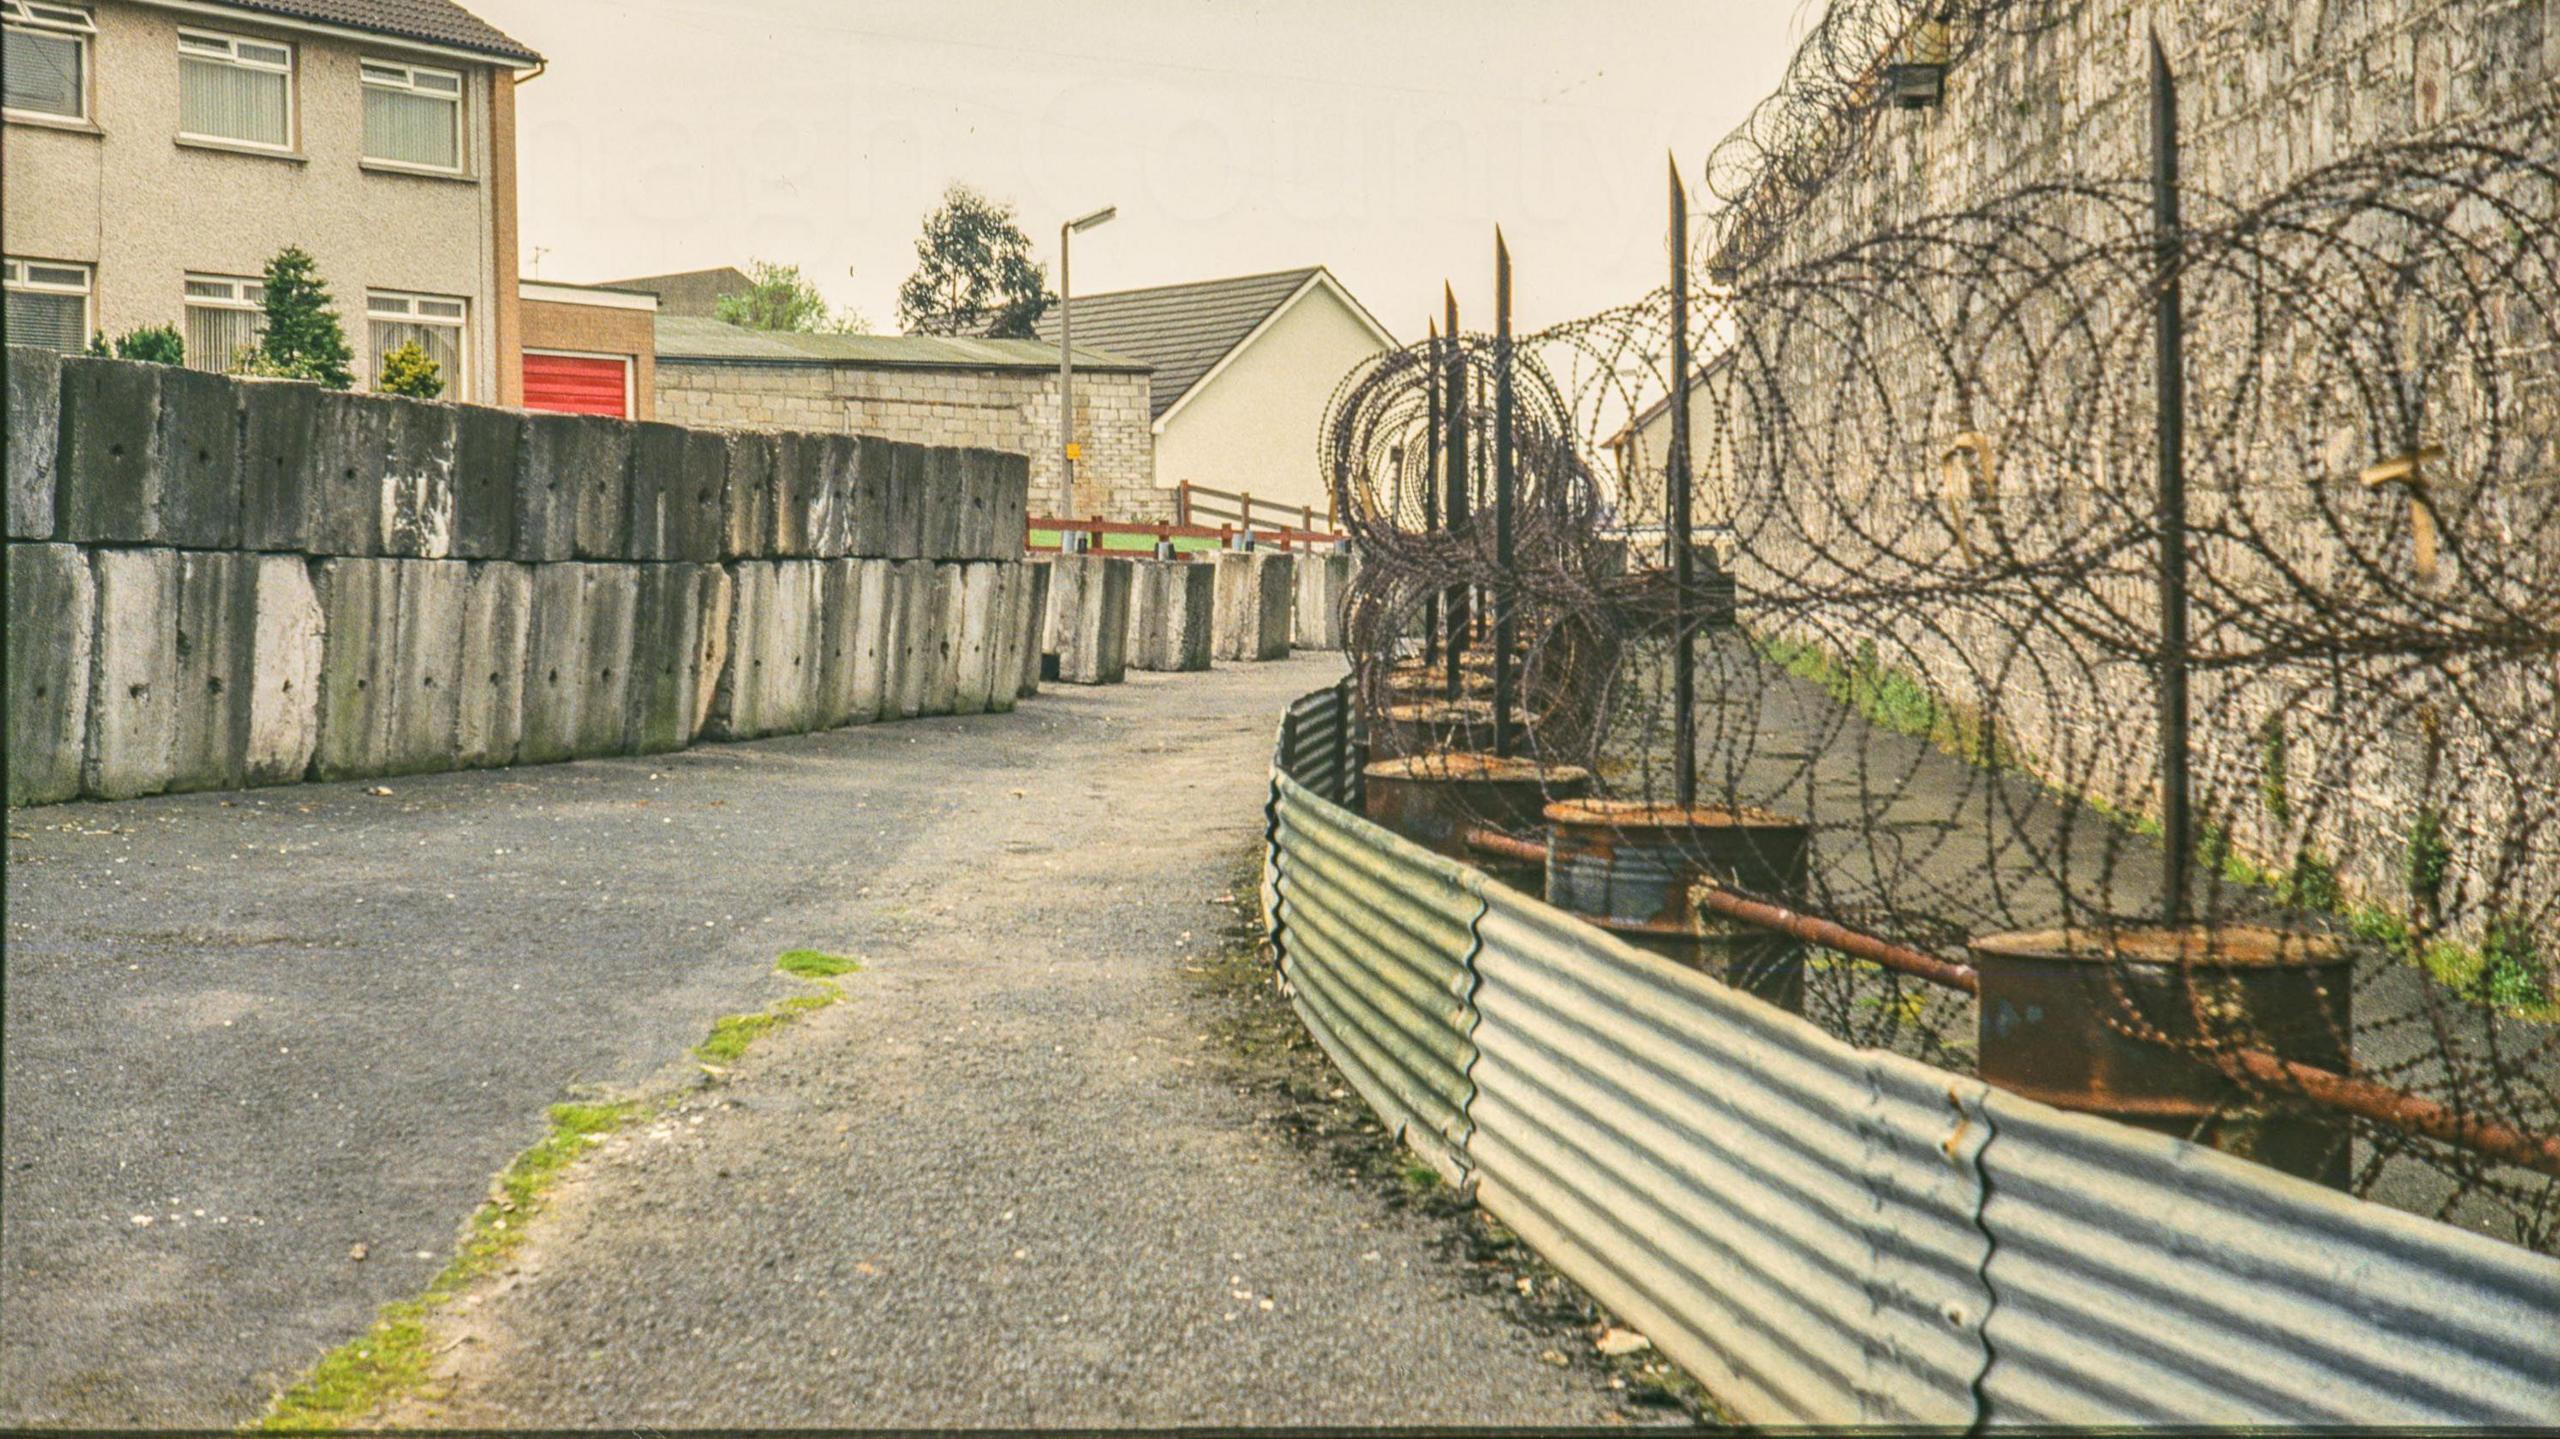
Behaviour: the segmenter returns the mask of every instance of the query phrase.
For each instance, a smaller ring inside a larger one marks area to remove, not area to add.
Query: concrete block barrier
[[[1063,684],[1116,684],[1125,678],[1128,617],[1134,563],[1129,559],[1089,554],[1061,555],[1051,561],[1050,647],[1058,657],[1057,677]]]
[[[12,540],[46,541],[54,538],[60,440],[61,355],[49,349],[11,344],[5,351],[6,425],[4,465],[7,500],[6,537]]]
[[[313,771],[322,780],[416,773],[453,768],[458,763],[464,627],[471,566],[458,561],[346,558],[321,565],[318,590],[324,628]]]
[[[379,511],[379,552],[387,556],[441,559],[452,553],[461,407],[395,397],[382,401],[386,434]]]
[[[728,584],[726,571],[713,564],[632,565],[636,586],[627,734],[620,748],[629,753],[662,753],[681,749],[693,742],[698,731],[701,693],[700,664],[727,652],[725,635],[717,646],[707,645],[702,632],[707,616],[722,607],[715,592]]]
[[[768,528],[762,553],[773,558],[808,558],[813,552],[812,535],[829,521],[830,494],[814,475],[818,459],[817,437],[793,432],[778,432],[768,436],[774,454],[772,496]]]
[[[455,444],[451,483],[453,498],[448,554],[456,558],[501,559],[515,555],[524,415],[487,406],[449,405],[455,421]]]
[[[898,445],[893,448],[888,501],[887,556],[899,559],[925,558],[926,510],[929,493],[927,451],[916,446]]]
[[[842,558],[821,561],[821,604],[815,728],[840,728],[853,722],[854,680],[859,661],[860,593],[860,562]]]
[[[984,468],[982,478],[987,499],[988,515],[984,558],[1004,562],[1019,560],[1027,534],[1029,461],[1026,455],[984,450],[975,452]]]
[[[167,367],[66,355],[60,362],[60,466],[57,518],[60,537],[75,541],[149,545],[161,540],[161,490],[151,451],[160,406],[160,380]]]
[[[1290,652],[1291,621],[1295,585],[1293,557],[1285,552],[1261,551],[1224,551],[1217,556],[1214,653],[1218,660],[1254,662],[1286,658]]]
[[[339,557],[368,557],[380,554],[391,413],[387,404],[372,397],[322,390],[315,393],[306,490],[305,544],[316,554]]]
[[[6,795],[9,806],[50,803],[74,798],[81,790],[97,610],[95,583],[87,552],[70,544],[10,543],[7,553],[7,679]],[[10,360],[15,365],[19,348],[11,347]]]
[[[811,436],[808,451],[814,460],[813,493],[821,498],[811,521],[810,547],[813,558],[838,559],[853,553],[851,541],[857,518],[860,473],[858,440],[841,432]]]
[[[502,767],[515,762],[524,727],[535,570],[529,566],[503,560],[475,563],[470,567],[464,607],[456,759],[457,767]]]
[[[97,615],[81,792],[105,800],[161,793],[173,770],[178,682],[177,637],[180,567],[175,551],[134,549],[93,551]]]
[[[822,567],[806,561],[741,561],[730,571],[736,587],[729,644],[729,662],[713,708],[712,729],[717,736],[741,740],[814,728],[824,592]]]
[[[719,557],[723,559],[757,558],[767,554],[774,522],[775,489],[774,468],[776,455],[773,435],[748,432],[727,437],[727,473],[723,494],[723,523]]]
[[[309,552],[311,548],[312,462],[321,391],[309,383],[281,380],[246,380],[239,382],[242,545],[251,550]]]
[[[174,791],[230,788],[295,782],[303,778],[315,749],[325,624],[309,571],[298,557],[228,552],[180,552],[172,746],[167,789]]]
[[[1134,560],[1133,594],[1126,651],[1128,667],[1148,671],[1199,671],[1211,668],[1213,623],[1217,573],[1215,565],[1174,560]]]
[[[891,495],[897,445],[877,437],[861,437],[856,440],[852,499],[846,528],[848,556],[871,558],[888,556],[890,549]]]
[[[1295,555],[1296,594],[1293,616],[1292,644],[1295,649],[1340,650],[1346,647],[1346,623],[1353,571],[1353,557],[1347,552],[1322,553],[1312,552]]]
[[[566,760],[575,756],[585,687],[587,610],[585,592],[587,566],[570,562],[531,566],[529,609],[517,763],[548,763]]]
[[[958,563],[932,563],[931,568],[933,631],[926,658],[927,674],[921,712],[932,716],[959,713],[961,678],[961,644],[966,618],[966,566]]]
[[[932,692],[938,648],[939,593],[933,566],[929,561],[912,559],[893,562],[892,581],[895,632],[885,716],[909,720],[926,713],[927,696]]]
[[[964,450],[944,448],[926,450],[923,470],[921,556],[936,559],[959,557],[967,553],[964,542],[969,529],[966,519],[970,504],[968,486],[974,471]]]
[[[850,640],[853,657],[845,704],[845,724],[866,724],[881,718],[888,687],[892,637],[891,561],[881,558],[849,558],[845,563],[853,567],[854,577],[851,591]]]
[[[953,650],[956,688],[951,714],[977,714],[987,712],[992,704],[999,647],[995,640],[1001,566],[991,561],[970,561],[951,567],[960,571],[961,613],[955,634],[948,641]],[[1005,688],[1010,709],[1010,675]]]
[[[1052,577],[1050,561],[1023,561],[1016,601],[1016,632],[1020,649],[1020,675],[1016,693],[1017,700],[1036,696],[1042,678],[1049,630],[1048,611]]]
[[[637,652],[639,577],[644,566],[609,563],[586,566],[582,593],[585,609],[585,665],[582,675],[583,692],[578,700],[574,752],[579,758],[625,753],[629,743]]]
[[[158,411],[152,435],[149,459],[155,472],[160,508],[159,538],[174,546],[210,549],[237,548],[242,538],[238,386],[220,375],[175,367],[160,367]]]

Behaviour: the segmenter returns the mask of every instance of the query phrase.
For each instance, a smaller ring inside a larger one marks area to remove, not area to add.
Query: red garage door
[[[630,359],[527,352],[523,356],[524,403],[528,409],[629,417]]]

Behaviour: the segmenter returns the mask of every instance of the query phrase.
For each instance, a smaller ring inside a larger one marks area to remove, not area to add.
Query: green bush
[[[311,380],[335,389],[351,388],[353,354],[324,283],[319,278],[312,257],[297,246],[288,246],[268,262],[263,275],[265,331],[259,347],[261,363],[248,373]]]
[[[419,399],[435,399],[444,389],[439,363],[414,341],[408,341],[382,355],[375,388],[377,392]]]
[[[184,363],[184,344],[182,334],[173,326],[161,325],[130,330],[115,339],[111,346],[103,334],[93,338],[89,352],[93,355],[149,363],[179,365]]]

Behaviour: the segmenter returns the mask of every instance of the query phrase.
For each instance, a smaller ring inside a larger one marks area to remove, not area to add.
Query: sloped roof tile
[[[526,64],[541,63],[542,57],[451,0],[212,0],[228,8],[370,32],[477,52],[495,58]]]

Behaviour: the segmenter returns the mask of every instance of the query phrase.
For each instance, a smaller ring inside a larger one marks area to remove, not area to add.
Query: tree
[[[353,355],[327,289],[317,274],[313,258],[298,246],[288,246],[267,263],[263,278],[265,331],[250,369],[256,373],[311,380],[335,389],[351,388]]]
[[[1032,338],[1038,320],[1056,297],[1045,289],[1045,267],[1031,259],[1029,240],[1016,222],[1013,210],[959,182],[947,189],[941,207],[926,217],[916,248],[919,264],[898,292],[900,324],[910,333],[983,336],[993,338]]]
[[[375,388],[377,392],[419,399],[435,399],[444,389],[439,363],[412,339],[383,354]]]
[[[870,332],[867,320],[851,307],[832,315],[821,292],[803,276],[798,266],[757,260],[749,262],[751,288],[743,294],[721,296],[715,305],[716,319],[755,330],[792,332],[861,334]]]
[[[150,363],[177,365],[184,363],[184,339],[174,326],[162,325],[134,329],[115,339],[111,350],[103,333],[93,340],[90,352],[96,355]]]

